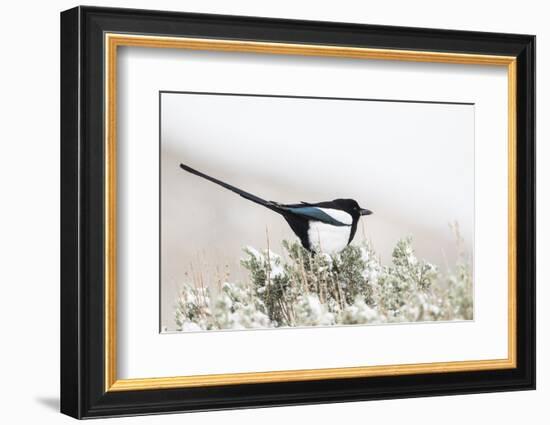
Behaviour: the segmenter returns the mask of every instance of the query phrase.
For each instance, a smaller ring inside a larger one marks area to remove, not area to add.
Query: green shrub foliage
[[[331,256],[324,254],[313,255],[303,248],[298,241],[283,241],[284,258],[270,250],[259,251],[251,247],[244,248],[244,257],[240,262],[249,274],[249,281],[236,283],[224,282],[219,290],[204,287],[198,288],[185,284],[182,289],[176,307],[176,322],[178,331],[190,331],[308,326],[356,325],[364,324],[447,320],[471,320],[473,314],[471,269],[462,250],[454,270],[442,273],[433,264],[416,258],[410,237],[398,241],[393,251],[391,264],[384,266],[368,242],[346,247],[340,254]]]

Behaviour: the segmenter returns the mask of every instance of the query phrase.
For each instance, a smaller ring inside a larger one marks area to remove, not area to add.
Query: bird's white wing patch
[[[347,225],[351,225],[352,223],[352,216],[348,213],[342,210],[337,209],[325,208],[315,207],[317,208],[325,213],[334,219],[342,223]]]
[[[345,226],[335,226],[317,221],[310,221],[309,224],[308,235],[311,246],[312,249],[317,252],[321,252],[333,255],[338,253],[348,245],[350,235],[351,227]]]

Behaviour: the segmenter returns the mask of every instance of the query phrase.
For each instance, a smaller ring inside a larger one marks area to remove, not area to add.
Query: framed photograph
[[[62,197],[61,358],[61,412],[81,418],[531,389],[535,388],[535,36],[119,9],[79,7],[61,13],[61,193]]]

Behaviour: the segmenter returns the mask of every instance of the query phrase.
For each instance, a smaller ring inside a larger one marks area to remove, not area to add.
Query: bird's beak
[[[372,213],[373,212],[367,209],[361,209],[360,211],[360,215],[362,216],[371,215]]]

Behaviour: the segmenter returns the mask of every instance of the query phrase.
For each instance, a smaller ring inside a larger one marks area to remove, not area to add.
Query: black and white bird
[[[311,252],[318,253],[336,254],[345,248],[354,238],[360,217],[372,214],[370,210],[361,208],[354,199],[336,199],[329,201],[314,203],[282,204],[266,200],[198,171],[184,164],[179,164],[183,170],[217,184],[237,194],[246,199],[263,206],[283,216],[293,231],[299,238],[303,247]]]

